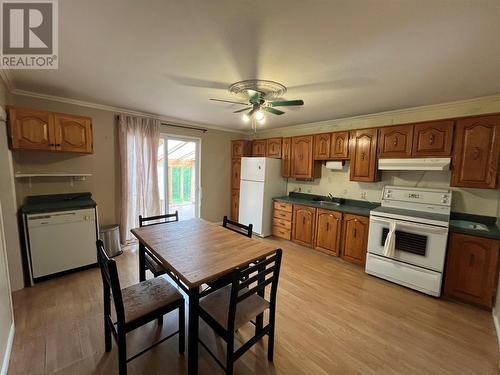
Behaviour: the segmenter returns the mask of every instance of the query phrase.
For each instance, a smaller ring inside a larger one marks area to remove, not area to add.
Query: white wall
[[[13,324],[13,314],[11,294],[7,264],[7,260],[5,236],[2,218],[2,207],[0,203],[0,374],[6,374],[7,372],[8,364],[14,331]]]

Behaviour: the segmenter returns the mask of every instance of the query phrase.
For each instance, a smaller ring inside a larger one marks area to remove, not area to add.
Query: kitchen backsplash
[[[364,183],[349,181],[349,162],[347,162],[342,170],[329,170],[322,166],[322,177],[313,181],[300,181],[290,178],[287,186],[288,192],[296,191],[300,188],[300,192],[324,195],[330,193],[337,197],[354,199],[358,200],[362,199],[373,202],[380,202],[383,185],[392,185],[437,188],[449,188],[451,171],[383,171],[381,181],[376,183]],[[452,199],[452,210],[457,211],[489,216],[500,216],[500,190],[480,189],[468,189],[452,188],[453,192]]]

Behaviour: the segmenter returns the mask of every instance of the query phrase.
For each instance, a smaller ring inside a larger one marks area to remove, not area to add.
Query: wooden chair
[[[111,351],[112,346],[111,333],[117,342],[118,350],[119,374],[123,375],[127,374],[127,363],[134,359],[178,333],[179,337],[179,352],[184,354],[185,344],[185,315],[184,300],[181,294],[163,278],[152,279],[121,289],[115,261],[107,256],[102,240],[96,241],[98,259],[103,283],[105,347],[106,352]],[[127,359],[126,338],[127,333],[158,318],[160,325],[163,321],[163,316],[175,309],[179,309],[179,329],[138,353]],[[117,321],[113,323],[111,312],[111,295],[113,299]]]
[[[223,216],[223,227],[224,227],[238,233],[250,238],[252,237],[253,229],[253,224],[248,224],[250,225],[246,226],[235,221],[232,221],[227,218],[227,216]]]
[[[176,209],[175,213],[155,216],[149,217],[144,217],[141,215],[139,215],[139,227],[148,226],[162,224],[166,223],[179,221],[178,212]],[[144,257],[144,261],[145,271],[149,270],[153,274],[154,278],[164,274],[168,271],[161,265],[161,263],[146,247]],[[140,281],[144,281],[145,277],[140,277]],[[141,273],[140,271],[140,276],[141,274],[145,275],[145,272]],[[147,223],[153,221],[153,223]]]
[[[268,338],[268,360],[273,361],[277,289],[282,255],[282,250],[277,248],[276,252],[246,267],[235,270],[232,274],[232,283],[220,289],[210,290],[200,299],[200,317],[227,343],[226,360],[225,365],[212,353],[205,343],[200,340],[201,344],[221,367],[225,370],[226,374],[233,374],[233,363],[266,334]],[[235,331],[248,322],[255,324],[255,335],[234,352],[234,345]],[[269,318],[267,326],[263,326],[263,312],[269,308]],[[267,285],[271,288],[269,302],[264,298]],[[255,318],[255,323],[251,320]]]

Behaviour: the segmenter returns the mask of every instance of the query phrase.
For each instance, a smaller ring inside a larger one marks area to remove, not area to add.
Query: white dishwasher
[[[27,247],[32,284],[40,278],[70,270],[96,264],[97,260],[95,243],[97,238],[96,208],[85,208],[72,210],[29,214],[25,215],[25,222],[28,246]]]

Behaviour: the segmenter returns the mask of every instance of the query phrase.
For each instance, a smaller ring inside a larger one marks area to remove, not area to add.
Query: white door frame
[[[196,137],[184,136],[168,133],[161,133],[160,136],[164,141],[165,168],[164,175],[165,212],[168,213],[169,198],[168,191],[168,139],[191,142],[195,142],[195,217],[200,218],[200,208],[202,196],[201,180],[200,175],[201,177],[200,169],[201,171],[201,138]]]

